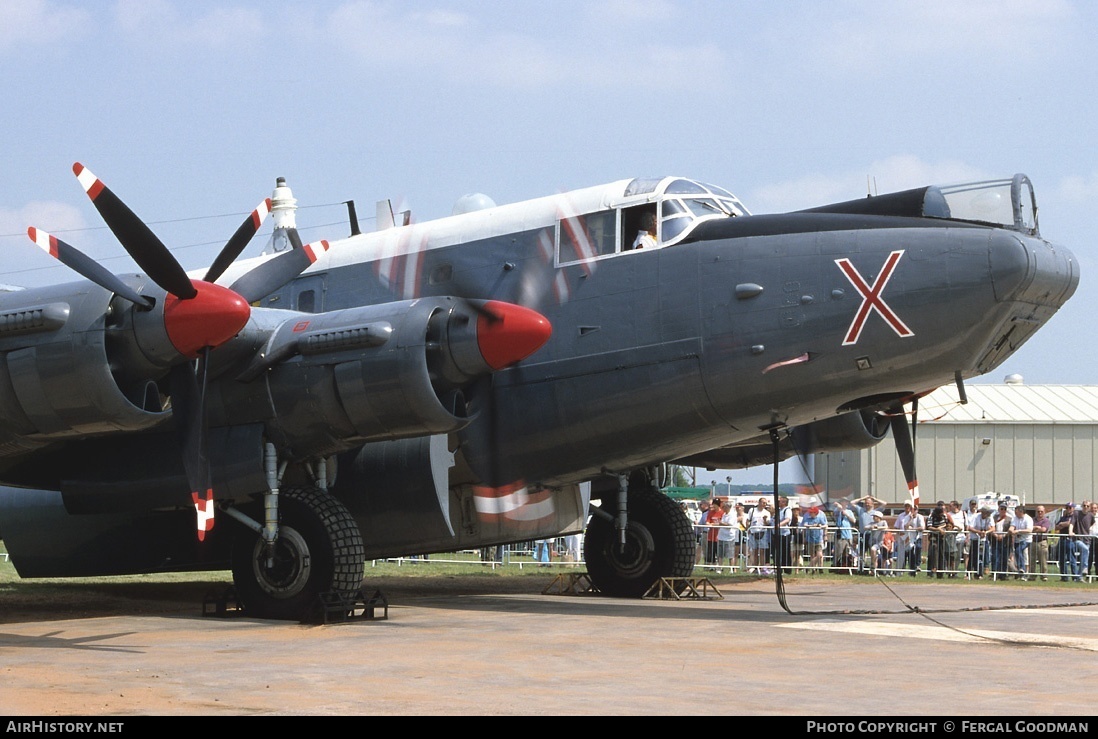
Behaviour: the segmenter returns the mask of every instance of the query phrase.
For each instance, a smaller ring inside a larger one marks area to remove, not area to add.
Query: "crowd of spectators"
[[[1097,548],[1092,542],[1098,537],[1098,502],[1068,503],[1051,517],[1045,506],[982,505],[973,498],[965,510],[959,501],[939,501],[925,511],[908,502],[894,519],[885,512],[884,502],[871,496],[804,507],[782,495],[775,512],[768,497],[761,497],[748,509],[741,503],[718,498],[700,503],[702,514],[696,525],[698,565],[769,574],[780,566],[784,574],[792,571],[820,573],[826,570],[849,573],[938,578],[1048,580],[1092,581],[1098,575]]]

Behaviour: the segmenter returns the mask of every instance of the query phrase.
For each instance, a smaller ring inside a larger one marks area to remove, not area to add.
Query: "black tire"
[[[335,593],[350,597],[361,587],[364,571],[364,545],[356,522],[344,505],[329,493],[313,488],[289,488],[279,494],[279,534],[272,565],[268,565],[262,538],[249,529],[241,529],[235,539],[232,556],[232,569],[236,591],[246,615],[263,619],[305,620],[316,607],[320,593]]]
[[[675,501],[649,488],[641,488],[628,493],[628,521],[624,551],[619,545],[619,538],[613,523],[596,516],[591,519],[585,535],[585,560],[592,582],[601,593],[616,597],[641,598],[661,577],[689,577],[694,569],[696,541],[692,524]]]

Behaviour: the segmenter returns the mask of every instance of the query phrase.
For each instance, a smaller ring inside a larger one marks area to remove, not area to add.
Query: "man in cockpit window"
[[[632,249],[650,248],[656,246],[656,239],[657,221],[655,213],[651,211],[645,211],[641,216],[641,227],[635,240]]]

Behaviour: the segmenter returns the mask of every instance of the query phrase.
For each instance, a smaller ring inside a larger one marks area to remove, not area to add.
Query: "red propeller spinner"
[[[250,305],[243,297],[231,290],[216,284],[192,280],[197,295],[189,299],[182,299],[170,294],[166,298],[164,308],[164,323],[168,338],[181,355],[191,359],[197,358],[205,347],[218,347],[238,334],[245,326],[250,316]]]
[[[518,362],[537,351],[550,337],[552,328],[547,318],[534,310],[510,303],[499,301],[487,301],[477,319],[477,338],[480,351],[486,363],[494,370],[502,369]]]

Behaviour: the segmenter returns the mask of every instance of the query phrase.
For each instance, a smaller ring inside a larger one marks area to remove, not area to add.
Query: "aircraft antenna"
[[[361,234],[359,223],[356,212],[355,205],[353,200],[349,200],[344,202],[347,207],[351,231],[351,236],[356,236]]]

